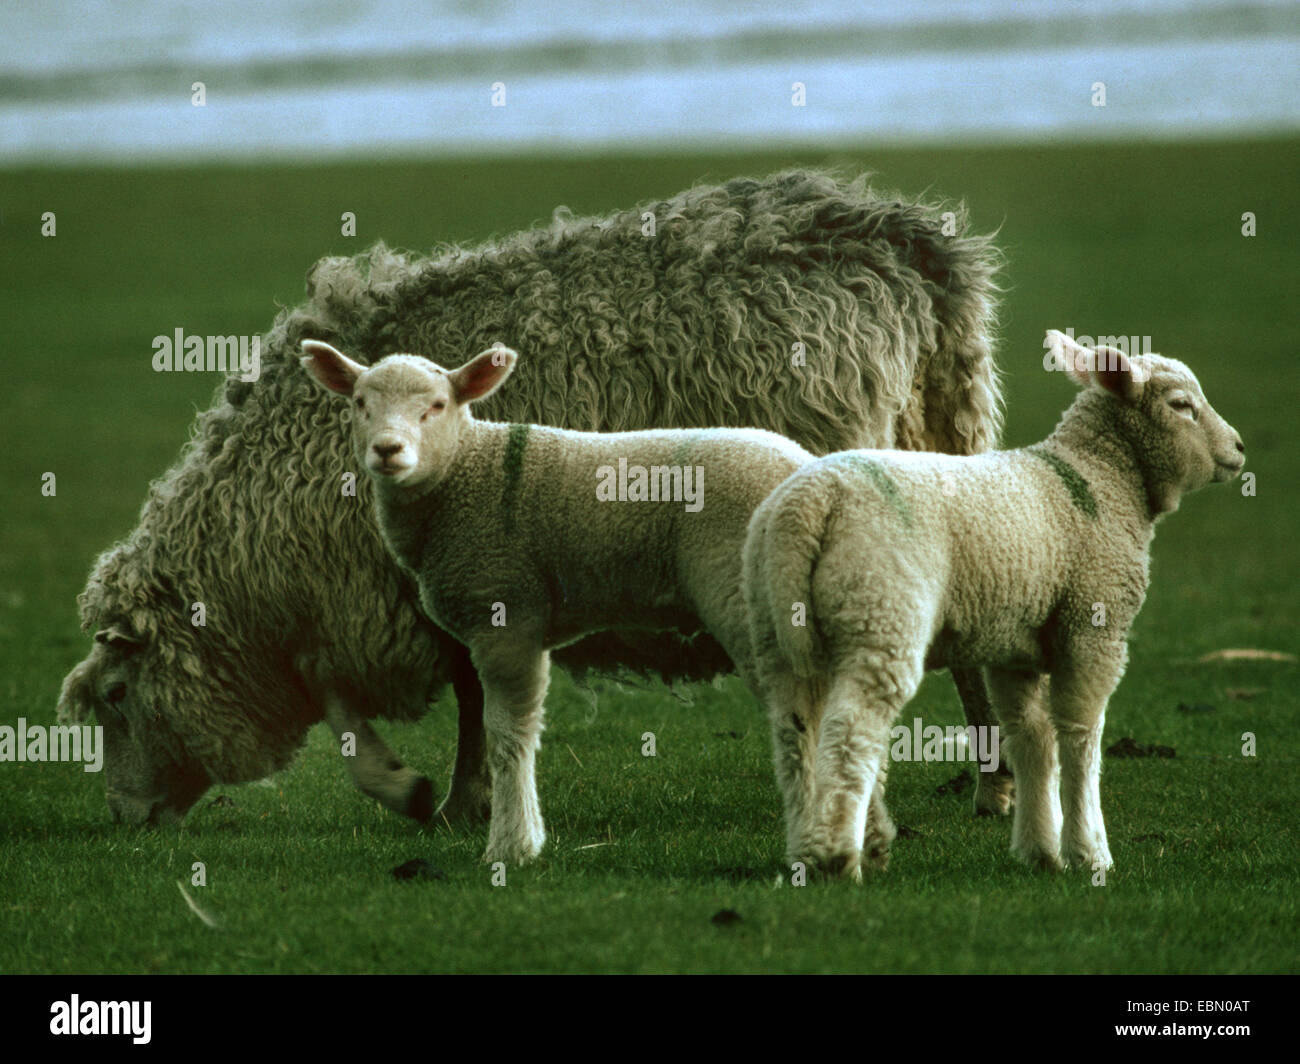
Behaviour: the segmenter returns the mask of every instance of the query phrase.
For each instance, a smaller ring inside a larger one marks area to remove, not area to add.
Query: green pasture
[[[153,373],[151,338],[160,333],[262,333],[278,307],[301,300],[305,270],[321,255],[356,252],[378,238],[409,249],[485,239],[547,218],[558,203],[585,214],[671,194],[694,182],[806,163],[876,171],[879,188],[967,201],[977,229],[996,230],[1007,258],[1001,349],[1009,446],[1043,437],[1074,393],[1064,376],[1042,371],[1044,329],[1152,337],[1155,349],[1190,363],[1214,405],[1244,436],[1254,495],[1235,482],[1192,495],[1157,531],[1150,596],[1133,632],[1130,670],[1109,707],[1105,745],[1125,737],[1175,748],[1175,758],[1106,759],[1102,798],[1116,867],[1099,886],[1087,874],[1046,876],[1018,867],[1009,853],[1010,821],[972,820],[960,764],[895,764],[889,803],[904,831],[888,872],[860,886],[789,885],[765,718],[736,681],[681,691],[606,687],[593,696],[556,674],[540,762],[541,797],[550,835],[542,859],[495,886],[481,858],[485,835],[418,829],[353,790],[325,728],[317,728],[293,768],[262,784],[213,788],[179,830],[137,831],[110,824],[101,779],[75,765],[0,764],[0,972],[1271,972],[1300,970],[1300,696],[1300,665],[1280,660],[1200,662],[1225,647],[1298,652],[1296,562],[1300,523],[1300,448],[1288,440],[1300,402],[1296,309],[1299,141],[706,156],[0,172],[0,315],[5,323],[0,401],[0,724],[51,724],[61,678],[88,650],[73,603],[96,554],[132,528],[148,482],[168,465],[218,382],[210,375]],[[382,727],[400,757],[446,784],[456,727],[450,694],[420,724]],[[961,710],[948,678],[932,675],[906,716],[957,724]],[[415,856],[437,865],[443,879],[398,881],[390,870]],[[342,212],[356,213],[357,237],[340,236]],[[186,905],[177,881],[217,926],[208,926]],[[41,237],[41,215],[54,211],[58,235]],[[190,886],[194,861],[206,866],[207,886]],[[656,735],[657,757],[642,757],[643,733]],[[57,495],[41,494],[45,472],[57,474]],[[1258,235],[1242,236],[1243,213],[1253,212]]]

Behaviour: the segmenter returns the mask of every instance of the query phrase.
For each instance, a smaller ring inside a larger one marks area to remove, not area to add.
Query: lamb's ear
[[[1068,377],[1078,386],[1085,387],[1092,383],[1090,372],[1094,362],[1092,350],[1079,344],[1071,337],[1055,329],[1047,330],[1045,344],[1052,352],[1057,364],[1066,371]]]
[[[365,367],[348,358],[329,344],[319,340],[304,340],[301,345],[303,354],[300,358],[300,363],[320,385],[331,391],[348,396],[352,395],[357,380],[365,371]]]
[[[1125,400],[1134,401],[1139,398],[1148,375],[1145,369],[1119,350],[1109,347],[1098,347],[1092,375],[1099,386]]]
[[[448,375],[457,403],[471,403],[486,397],[496,390],[512,372],[518,357],[516,352],[498,343],[480,354]]]

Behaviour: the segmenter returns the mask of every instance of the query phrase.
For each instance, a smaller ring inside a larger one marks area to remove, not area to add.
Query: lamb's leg
[[[343,758],[354,783],[361,791],[395,812],[422,822],[429,820],[433,810],[431,782],[425,777],[405,766],[393,755],[366,719],[355,710],[347,699],[332,690],[323,696],[326,721],[342,746],[345,735],[351,735],[355,742],[355,753]]]
[[[1063,826],[1060,844],[1060,859],[1068,866],[1091,870],[1112,867],[1100,801],[1101,742],[1106,704],[1122,671],[1122,660],[1118,668],[1092,660],[1087,669],[1073,668],[1058,669],[1053,675],[1051,698],[1051,714],[1058,738]]]
[[[1001,742],[1015,775],[1017,792],[1012,833],[1012,852],[1033,867],[1059,869],[1059,842],[1061,826],[1055,732],[1042,702],[1047,680],[1043,674],[990,668],[988,675],[995,709],[1001,725]]]
[[[920,673],[899,662],[893,668],[872,667],[837,676],[830,686],[818,738],[816,761],[816,788],[817,816],[805,850],[821,869],[833,876],[843,875],[860,882],[862,877],[861,860],[870,803],[883,760],[888,756],[891,722],[919,685]]]
[[[891,845],[897,834],[897,829],[888,812],[885,802],[885,784],[890,761],[888,747],[881,759],[869,804],[866,827],[864,832],[862,861],[864,870],[885,871],[888,867]]]
[[[1009,813],[1013,803],[1014,780],[1006,759],[1001,759],[994,772],[978,772],[974,798],[974,816],[1000,816]],[[982,671],[978,669],[954,669],[950,670],[961,699],[966,720],[969,725],[981,728],[994,728],[997,724]]]
[[[452,660],[452,683],[458,711],[458,736],[453,774],[447,796],[433,816],[434,823],[446,826],[476,827],[489,821],[491,807],[491,785],[486,766],[484,723],[484,693],[468,649],[457,644]]]
[[[485,693],[484,719],[492,793],[488,844],[484,859],[489,862],[523,863],[537,856],[545,842],[545,832],[538,801],[535,774],[535,760],[543,724],[543,702],[549,679],[549,656],[545,651],[513,641],[474,647],[474,659]]]
[[[775,770],[784,805],[787,859],[793,863],[807,856],[802,847],[810,833],[815,809],[815,786],[814,763],[820,712],[811,684],[799,681],[791,674],[771,679],[766,686],[768,711],[772,727]]]

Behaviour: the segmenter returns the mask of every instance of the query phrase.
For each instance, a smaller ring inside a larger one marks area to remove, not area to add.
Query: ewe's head
[[[92,718],[102,729],[102,764],[107,800],[114,821],[134,826],[178,823],[212,782],[203,765],[186,751],[172,724],[148,664],[160,664],[158,655],[150,650],[145,638],[133,632],[126,622],[115,622],[97,631],[92,653],[66,676],[61,692],[56,716],[63,726],[89,724]],[[178,669],[174,661],[167,672]]]
[[[1063,349],[1067,373],[1077,383],[1111,407],[1118,430],[1132,447],[1144,475],[1152,515],[1175,511],[1182,494],[1214,482],[1231,481],[1244,467],[1244,444],[1239,434],[1210,406],[1195,375],[1183,362],[1153,354],[1130,357],[1112,348],[1087,349],[1055,330],[1048,331],[1049,344]]]
[[[354,399],[353,438],[357,456],[377,483],[409,487],[441,479],[455,455],[463,428],[472,420],[468,405],[491,394],[510,375],[518,355],[499,343],[457,369],[449,371],[422,357],[406,354],[388,356],[369,368],[354,362],[325,342],[304,340],[301,363],[324,388]]]

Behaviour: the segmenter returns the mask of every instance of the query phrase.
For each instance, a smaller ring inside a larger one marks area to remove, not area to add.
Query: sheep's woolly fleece
[[[861,179],[847,184],[821,173],[793,172],[695,189],[601,218],[558,216],[549,224],[474,248],[447,246],[425,259],[376,246],[361,256],[323,259],[309,274],[307,302],[281,313],[263,342],[262,377],[252,384],[229,377],[174,466],[151,486],[136,530],[98,559],[79,603],[86,630],[121,624],[141,641],[129,711],[145,720],[160,719],[217,780],[248,779],[284,766],[322,711],[313,691],[332,685],[369,716],[415,717],[445,679],[447,646],[418,611],[412,589],[385,556],[370,513],[370,485],[359,476],[356,500],[340,500],[341,476],[349,470],[348,426],[296,365],[301,339],[325,339],[367,364],[386,354],[412,350],[448,366],[499,340],[526,354],[511,388],[485,405],[484,417],[602,431],[719,425],[763,427],[789,437],[816,453],[867,445],[979,452],[994,443],[999,429],[998,387],[991,356],[997,254],[988,236],[942,237],[939,208],[880,200]],[[649,643],[639,660],[626,644],[589,646],[584,640],[570,660],[707,673],[726,666],[716,645],[685,657]],[[65,691],[64,712],[82,715],[94,706],[93,677],[79,674]],[[789,354],[796,341],[806,344],[807,367],[793,371]],[[191,604],[207,606],[207,628],[190,626]],[[641,235],[643,211],[656,213],[656,236]]]

